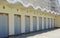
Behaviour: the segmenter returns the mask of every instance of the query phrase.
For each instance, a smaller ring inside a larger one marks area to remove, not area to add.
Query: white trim
[[[25,16],[23,15],[21,15],[21,33],[25,33]]]
[[[14,14],[11,14],[10,12],[9,17],[9,35],[14,35]]]
[[[34,31],[33,30],[33,16],[30,16],[30,32]]]

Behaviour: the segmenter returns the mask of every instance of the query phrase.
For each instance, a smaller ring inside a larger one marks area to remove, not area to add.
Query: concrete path
[[[44,31],[36,32],[34,33],[26,34],[18,36],[8,37],[11,38],[60,38],[60,29],[53,29],[55,30],[51,30],[47,31],[48,30]]]

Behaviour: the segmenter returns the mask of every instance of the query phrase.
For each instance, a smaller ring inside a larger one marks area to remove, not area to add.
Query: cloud
[[[18,1],[16,0],[6,0],[10,3],[16,3]]]

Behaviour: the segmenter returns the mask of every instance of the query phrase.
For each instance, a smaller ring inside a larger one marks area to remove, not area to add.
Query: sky
[[[58,1],[60,5],[60,0],[58,0]]]
[[[20,0],[7,0],[10,4],[11,2],[14,3],[18,1],[22,1]],[[58,0],[59,5],[60,4],[60,0]]]
[[[20,0],[6,0],[10,3],[14,3],[18,1],[22,1]]]

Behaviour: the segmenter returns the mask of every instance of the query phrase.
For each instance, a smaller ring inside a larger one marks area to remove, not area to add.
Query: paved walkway
[[[28,34],[26,34],[18,36],[8,37],[11,38],[60,38],[60,29],[55,29],[53,30],[49,30],[48,32],[48,30],[44,32],[44,31],[37,32]]]

